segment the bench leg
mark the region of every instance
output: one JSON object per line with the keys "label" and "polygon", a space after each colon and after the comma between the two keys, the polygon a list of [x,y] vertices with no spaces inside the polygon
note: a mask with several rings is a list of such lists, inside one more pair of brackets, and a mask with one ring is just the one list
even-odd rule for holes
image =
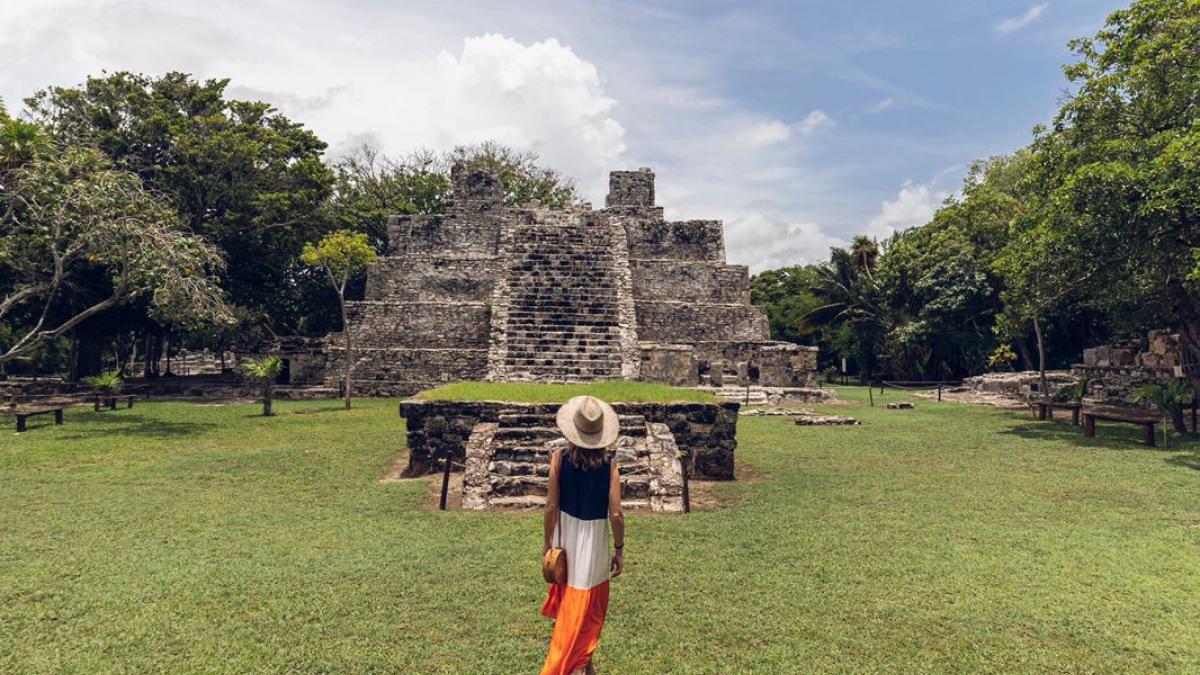
{"label": "bench leg", "polygon": [[1080,410],[1077,408],[1072,410],[1072,426],[1079,426],[1080,420],[1079,421],[1080,415]]}
{"label": "bench leg", "polygon": [[17,433],[21,433],[26,431],[26,417],[22,415],[16,415],[16,427]]}
{"label": "bench leg", "polygon": [[134,403],[134,399],[131,398],[127,400],[127,409],[131,409],[133,407]]}
{"label": "bench leg", "polygon": [[1154,447],[1156,446],[1156,441],[1155,424],[1145,424],[1143,427],[1143,441],[1147,446]]}
{"label": "bench leg", "polygon": [[64,421],[63,417],[64,415],[63,410],[59,409],[60,410],[55,410],[54,415],[56,425],[63,425]]}
{"label": "bench leg", "polygon": [[94,411],[96,412],[100,412],[100,400],[98,397],[94,402]]}
{"label": "bench leg", "polygon": [[1095,437],[1095,418],[1089,415],[1084,415],[1084,436],[1090,438]]}
{"label": "bench leg", "polygon": [[116,398],[111,398],[113,399],[108,399],[107,404],[110,410],[117,410],[117,403]]}

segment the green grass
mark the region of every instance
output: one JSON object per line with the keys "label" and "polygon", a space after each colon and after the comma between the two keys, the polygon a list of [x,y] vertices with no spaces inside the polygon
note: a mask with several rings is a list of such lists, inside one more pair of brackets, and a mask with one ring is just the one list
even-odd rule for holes
{"label": "green grass", "polygon": [[671,386],[659,383],[610,380],[598,382],[573,384],[541,384],[535,383],[470,381],[453,383],[420,392],[416,397],[423,400],[467,400],[512,401],[539,403],[560,403],[579,395],[590,395],[612,402],[665,402],[676,401],[699,402],[712,402],[718,399],[708,392]]}
{"label": "green grass", "polygon": [[[634,514],[628,519],[627,574],[615,581],[609,619],[595,662],[602,673],[979,672],[1111,673],[1200,672],[1200,448],[1176,441],[1166,450],[1140,447],[1135,427],[1100,425],[1098,439],[1086,439],[1068,424],[1033,421],[1023,414],[920,400],[911,412],[866,407],[864,389],[843,389],[858,404],[836,409],[865,420],[861,427],[797,428],[786,418],[743,418],[738,456],[758,477],[717,487],[729,508],[679,517]],[[72,408],[61,428],[34,417],[29,433],[0,437],[0,673],[425,673],[518,673],[535,671],[544,655],[550,624],[536,614],[542,597],[539,516],[507,513],[441,513],[425,508],[426,481],[377,482],[395,459],[405,433],[394,400],[361,400],[347,413],[335,402],[280,402],[277,418],[259,418],[256,403],[201,408],[188,402],[149,403],[111,413]]]}

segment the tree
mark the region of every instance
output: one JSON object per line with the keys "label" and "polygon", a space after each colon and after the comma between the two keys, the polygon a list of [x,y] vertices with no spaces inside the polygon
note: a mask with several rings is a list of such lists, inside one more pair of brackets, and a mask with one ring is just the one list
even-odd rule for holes
{"label": "tree", "polygon": [[389,216],[403,214],[443,214],[452,199],[451,168],[456,163],[461,163],[471,170],[481,170],[496,174],[504,186],[506,205],[522,206],[534,201],[554,209],[563,209],[579,200],[573,181],[554,170],[540,166],[536,153],[519,151],[493,142],[485,142],[476,145],[460,146],[447,153],[419,150],[399,158],[388,157],[372,146],[363,145],[332,164],[335,177],[333,194],[328,205],[328,219],[336,228],[366,233],[377,252],[384,253],[388,244],[387,225]]}
{"label": "tree", "polygon": [[320,323],[332,307],[312,304],[318,280],[306,280],[297,259],[304,243],[318,238],[328,229],[320,210],[331,191],[334,173],[321,160],[326,144],[300,124],[290,120],[266,103],[228,99],[225,94],[228,79],[198,81],[176,71],[159,77],[122,72],[89,78],[79,87],[45,89],[26,101],[33,118],[43,123],[53,137],[68,144],[95,146],[120,168],[139,175],[146,189],[166,196],[178,211],[178,216],[189,232],[205,237],[221,251],[227,263],[221,282],[231,302],[270,318],[272,330],[292,332],[305,328],[317,334],[329,327]]}
{"label": "tree", "polygon": [[249,360],[244,363],[244,371],[249,378],[259,383],[262,388],[263,417],[273,416],[272,408],[274,388],[277,380],[283,370],[283,362],[278,356],[270,355]]}
{"label": "tree", "polygon": [[468,171],[485,171],[498,176],[505,190],[504,204],[510,206],[521,206],[535,201],[552,209],[562,209],[580,201],[573,180],[550,168],[540,166],[538,154],[530,151],[519,151],[491,140],[479,144],[458,146],[446,156],[446,172],[452,164],[463,163]]}
{"label": "tree", "polygon": [[888,314],[881,305],[878,283],[867,274],[860,272],[850,251],[842,248],[832,248],[830,260],[817,268],[818,280],[809,290],[822,303],[798,318],[798,328],[801,334],[808,334],[823,328],[834,328],[840,325],[847,325],[853,336],[855,355],[860,377],[868,380],[877,373],[877,361],[883,337],[890,327]]}
{"label": "tree", "polygon": [[859,271],[869,275],[872,273],[878,259],[880,251],[876,241],[864,235],[857,235],[852,241],[850,247],[851,254],[855,264]]}
{"label": "tree", "polygon": [[172,208],[147,190],[137,176],[117,169],[94,148],[44,145],[45,150],[7,156],[0,180],[0,280],[6,297],[0,303],[0,319],[9,323],[14,335],[0,355],[0,363],[29,354],[44,343],[109,310],[136,299],[145,298],[153,315],[178,322],[225,320],[229,314],[215,277],[224,264],[218,251],[202,238],[185,232]]}
{"label": "tree", "polygon": [[[1080,60],[1064,69],[1074,88],[1056,116],[1052,128],[1039,131],[1035,143],[1050,202],[1060,211],[1072,213],[1070,239],[1073,255],[1098,271],[1090,285],[1097,293],[1121,292],[1127,287],[1153,289],[1152,300],[1163,308],[1162,315],[1179,331],[1186,362],[1200,364],[1200,289],[1194,275],[1196,264],[1193,251],[1200,246],[1200,127],[1197,123],[1196,101],[1200,99],[1200,9],[1195,0],[1137,0],[1127,9],[1112,13],[1097,35],[1070,43]],[[1192,384],[1200,386],[1200,365],[1190,365]]]}
{"label": "tree", "polygon": [[1135,395],[1137,401],[1151,403],[1159,409],[1165,417],[1169,417],[1176,432],[1182,435],[1188,432],[1183,412],[1184,402],[1189,399],[1192,388],[1189,382],[1181,380],[1176,380],[1166,385],[1152,383],[1146,384],[1139,388]]}
{"label": "tree", "polygon": [[342,318],[345,354],[344,377],[344,397],[346,410],[351,408],[351,390],[353,358],[352,345],[352,328],[346,306],[346,287],[351,278],[360,273],[377,258],[375,252],[370,245],[366,235],[340,230],[327,236],[316,244],[309,243],[305,245],[301,257],[304,264],[324,270],[337,295]]}
{"label": "tree", "polygon": [[1002,331],[1014,332],[1029,323],[1034,329],[1038,358],[1040,392],[1043,397],[1050,397],[1046,374],[1047,366],[1045,332],[1043,322],[1048,313],[1060,302],[1083,286],[1099,270],[1093,267],[1089,271],[1087,263],[1074,254],[1069,237],[1070,229],[1051,217],[1047,220],[1014,222],[1011,239],[994,262],[994,268],[1006,286],[1001,296],[1005,306],[999,324]]}
{"label": "tree", "polygon": [[388,243],[387,223],[390,216],[405,214],[431,214],[444,212],[451,197],[449,167],[443,157],[429,151],[419,151],[399,159],[386,158],[378,149],[364,144],[332,164],[335,178],[333,194],[329,204],[329,220],[339,229],[366,233],[377,252],[386,252]]}

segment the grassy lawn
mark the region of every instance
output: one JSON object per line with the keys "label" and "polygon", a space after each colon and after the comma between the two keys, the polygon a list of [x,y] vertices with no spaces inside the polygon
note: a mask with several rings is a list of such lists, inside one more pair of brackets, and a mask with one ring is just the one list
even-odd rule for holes
{"label": "grassy lawn", "polygon": [[660,383],[612,380],[583,384],[542,384],[536,383],[472,381],[452,383],[421,392],[415,397],[425,400],[485,400],[514,401],[536,403],[562,403],[575,396],[589,394],[611,402],[669,402],[673,401],[704,402],[717,401],[716,397],[710,393],[693,389],[675,387]]}
{"label": "grassy lawn", "polygon": [[[638,515],[630,517],[626,576],[615,581],[609,619],[596,661],[601,673],[978,672],[1200,672],[1200,448],[1194,445],[1151,450],[1136,444],[1137,428],[1101,425],[1098,439],[1086,439],[1066,424],[1033,421],[1023,414],[919,400],[915,411],[866,408],[863,389],[841,390],[859,405],[835,409],[864,419],[861,427],[797,428],[786,418],[744,418],[738,456],[757,477],[717,487],[729,508],[682,517]],[[536,515],[441,513],[424,508],[425,481],[378,483],[404,441],[395,400],[360,400],[349,413],[336,402],[280,402],[278,417],[264,420],[253,403],[204,408],[187,402],[152,403],[101,414],[74,408],[58,429],[36,417],[28,434],[0,436],[0,673],[283,672],[320,673],[535,673],[544,654],[550,624],[536,614],[544,591],[539,575],[540,523]]]}

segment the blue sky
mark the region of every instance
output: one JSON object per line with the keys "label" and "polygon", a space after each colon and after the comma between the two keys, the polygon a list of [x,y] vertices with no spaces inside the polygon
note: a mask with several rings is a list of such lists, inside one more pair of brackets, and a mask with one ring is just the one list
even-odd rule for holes
{"label": "blue sky", "polygon": [[1119,2],[1073,0],[972,2],[483,2],[406,3],[377,0],[211,0],[203,4],[154,0],[0,0],[0,94],[11,106],[41,86],[75,84],[88,74],[126,68],[155,74],[177,68],[205,77],[230,77],[232,95],[268,100],[321,134],[335,155],[365,141],[393,154],[491,138],[539,152],[546,162],[575,177],[586,196],[601,204],[608,169],[653,166],[658,174],[659,201],[671,216],[725,219],[729,260],[759,269],[823,259],[828,249],[863,231],[877,237],[924,222],[940,201],[956,190],[970,161],[1025,145],[1033,125],[1050,120],[1066,84],[1060,68],[1069,60],[1068,39],[1094,33]]}

